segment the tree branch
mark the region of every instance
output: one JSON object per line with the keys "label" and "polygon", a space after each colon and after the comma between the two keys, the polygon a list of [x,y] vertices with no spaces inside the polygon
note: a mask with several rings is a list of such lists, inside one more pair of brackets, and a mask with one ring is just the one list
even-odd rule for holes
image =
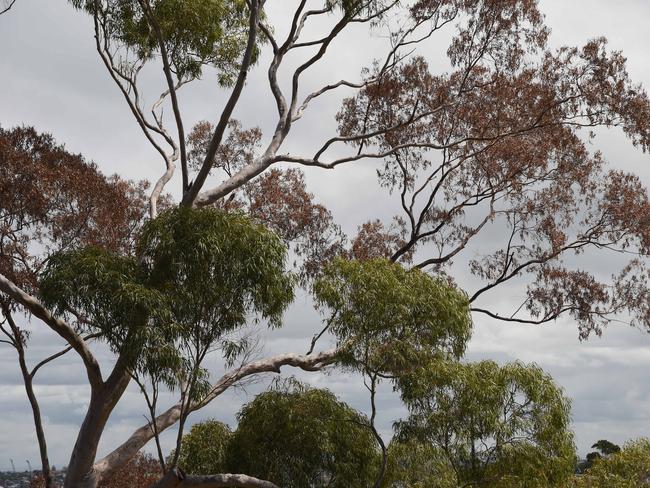
{"label": "tree branch", "polygon": [[192,206],[205,182],[209,173],[212,168],[215,155],[217,150],[220,145],[229,120],[242,92],[249,68],[252,62],[257,36],[257,28],[259,20],[259,13],[260,7],[259,0],[251,0],[250,5],[249,32],[247,44],[237,81],[222,113],[207,150],[205,158],[201,168],[198,173],[195,180],[184,196],[182,201],[182,205],[187,206]]}
{"label": "tree branch", "polygon": [[176,90],[176,85],[172,77],[172,72],[169,61],[169,57],[160,26],[151,10],[148,0],[139,0],[139,2],[149,20],[149,22],[153,27],[160,50],[165,78],[167,83],[178,134],[178,143],[180,150],[180,157],[182,176],[183,193],[187,191],[189,186],[185,136],[182,117],[180,111]]}
{"label": "tree branch", "polygon": [[[48,363],[64,355],[68,352],[74,348],[72,346],[68,346],[62,350],[45,358],[36,365],[34,367],[28,375],[33,379],[39,369]],[[99,337],[103,334],[100,333],[94,333],[82,338],[84,342],[91,339]]]}
{"label": "tree branch", "polygon": [[13,7],[17,0],[11,0],[8,6],[6,7],[2,10],[0,10],[0,15],[1,15],[7,12]]}
{"label": "tree branch", "polygon": [[65,340],[80,356],[84,363],[89,381],[93,388],[99,388],[103,385],[101,371],[98,362],[84,341],[67,322],[54,316],[50,311],[46,309],[38,299],[30,295],[21,289],[0,273],[0,291],[5,293],[21,305],[32,314],[37,317],[45,323]]}
{"label": "tree branch", "polygon": [[273,483],[246,475],[242,474],[220,474],[200,476],[187,476],[181,469],[175,468],[168,471],[165,475],[154,487],[157,488],[183,488],[188,487],[221,488],[234,487],[243,488],[280,488]]}
{"label": "tree branch", "polygon": [[[286,366],[291,366],[307,371],[317,371],[336,361],[339,350],[335,348],[312,355],[303,355],[292,353],[284,354],[246,364],[227,373],[218,380],[204,399],[193,403],[190,407],[189,412],[195,411],[205,406],[229,388],[242,379],[252,375],[263,373],[280,373],[281,367]],[[136,430],[126,442],[95,464],[94,469],[104,478],[109,477],[117,469],[134,456],[153,436],[151,424],[147,423]],[[183,405],[179,402],[164,412],[157,416],[155,420],[157,431],[161,432],[173,425],[180,419]]]}

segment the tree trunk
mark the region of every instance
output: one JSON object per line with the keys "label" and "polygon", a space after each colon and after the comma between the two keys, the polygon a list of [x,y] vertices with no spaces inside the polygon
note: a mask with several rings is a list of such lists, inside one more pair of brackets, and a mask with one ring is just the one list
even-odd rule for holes
{"label": "tree trunk", "polygon": [[45,488],[53,488],[53,481],[47,451],[47,447],[39,404],[33,389],[33,377],[28,368],[25,359],[25,352],[22,332],[13,319],[13,317],[8,308],[3,306],[3,315],[6,317],[14,337],[14,343],[18,356],[19,364],[27,396],[32,410],[39,448],[42,475],[45,483]]}
{"label": "tree trunk", "polygon": [[92,469],[100,439],[112,409],[107,404],[104,392],[92,392],[89,406],[70,458],[64,488],[95,488],[99,482],[99,475]]}
{"label": "tree trunk", "polygon": [[99,442],[107,422],[113,410],[129,383],[130,377],[126,370],[121,368],[118,359],[118,364],[109,378],[98,392],[95,388],[91,393],[90,404],[80,430],[69,463],[64,488],[96,488],[102,479],[102,472],[93,468]]}
{"label": "tree trunk", "polygon": [[45,485],[45,488],[52,488],[54,485],[48,455],[46,442],[39,405],[34,392],[32,379],[25,367],[23,369],[24,360],[20,360],[21,371],[23,374],[25,389],[32,409],[36,433],[39,446],[39,450],[41,459],[42,473]]}

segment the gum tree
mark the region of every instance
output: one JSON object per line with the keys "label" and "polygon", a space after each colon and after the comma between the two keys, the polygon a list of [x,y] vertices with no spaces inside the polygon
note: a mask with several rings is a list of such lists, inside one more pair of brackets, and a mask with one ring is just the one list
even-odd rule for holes
{"label": "gum tree", "polygon": [[[468,318],[456,323],[416,322],[394,323],[390,314],[370,325],[340,303],[372,304],[353,286],[356,276],[367,272],[379,279],[379,297],[402,296],[409,281],[441,294],[413,293],[426,303],[388,302],[385,312],[416,313],[420,306],[440,307],[440,298],[451,292],[454,306],[464,301],[450,284],[465,262],[473,278],[466,291],[475,320],[485,316],[522,323],[544,323],[565,315],[573,317],[583,337],[622,317],[644,328],[650,324],[645,262],[648,254],[650,201],[637,175],[615,170],[587,142],[594,127],[616,127],[644,151],[650,142],[650,104],[644,90],[629,79],[622,54],[609,51],[603,38],[579,47],[548,48],[544,18],[535,0],[295,0],[291,17],[270,21],[263,0],[75,0],[70,3],[92,16],[97,53],[146,139],[160,157],[163,169],[148,194],[148,220],[141,232],[143,204],[138,188],[115,178],[94,191],[102,199],[88,215],[54,198],[44,215],[27,205],[49,193],[48,179],[39,173],[31,182],[21,165],[6,164],[16,158],[37,166],[48,161],[15,137],[2,147],[3,248],[0,290],[8,312],[24,312],[56,333],[83,361],[92,397],[72,457],[66,486],[95,486],[129,461],[145,444],[241,380],[289,366],[315,371],[336,362],[363,373],[372,399],[378,380],[391,381],[400,389],[411,358],[462,355]],[[314,337],[308,354],[288,353],[253,361],[222,333],[239,329],[246,314],[228,317],[233,328],[219,329],[223,310],[212,310],[211,292],[193,282],[204,273],[217,286],[237,282],[229,266],[198,269],[197,260],[228,262],[207,236],[218,227],[207,226],[205,235],[192,234],[188,222],[208,216],[242,223],[233,235],[267,235],[258,225],[275,230],[280,240],[271,245],[277,258],[282,243],[297,256],[296,281],[314,292],[337,347],[323,351]],[[345,171],[361,160],[377,163],[379,183],[396,201],[395,219],[360,223],[358,234],[345,239],[330,213],[307,191],[301,169]],[[384,52],[355,79],[308,81],[305,74],[326,63],[341,34],[356,28],[388,33]],[[102,428],[133,377],[148,396],[150,420],[104,458],[94,459]],[[273,127],[245,128],[232,118],[252,69],[265,69],[276,112]],[[287,153],[285,141],[318,99],[341,100],[337,133],[315,135],[309,154]],[[187,121],[179,90],[190,90],[201,76],[215,76],[227,100],[210,122]],[[584,251],[604,257],[634,255],[609,279],[569,264],[569,258]],[[204,341],[216,340],[226,359],[240,360],[218,380],[207,379],[202,365]],[[495,310],[491,294],[509,284],[521,284],[526,297],[515,310]],[[86,216],[73,240],[58,243],[57,215]],[[116,355],[115,364],[101,366],[87,343],[96,330]],[[247,301],[241,311],[269,312],[276,325],[291,294],[286,289],[270,312],[263,302]],[[160,67],[160,92],[146,94],[138,75],[150,66]],[[433,72],[424,54],[445,44],[449,70]],[[55,193],[87,190],[63,172],[52,173]],[[379,329],[395,348],[384,364],[368,331]],[[160,386],[180,391],[180,401],[162,412],[156,402]],[[264,482],[223,475],[204,482],[248,486],[270,486]],[[402,328],[431,328],[421,342],[399,343]],[[110,220],[125,213],[92,213],[116,202],[135,209],[124,222]],[[179,202],[166,199],[163,190],[172,188],[177,165],[180,169]],[[171,464],[166,481],[189,486],[197,480],[184,479]],[[492,228],[504,237],[491,247],[479,245]],[[244,288],[224,294],[234,300],[255,295],[255,288]],[[312,34],[315,21],[329,29],[321,36]],[[128,197],[107,199],[114,186]],[[8,330],[13,347],[25,340]],[[115,241],[103,242],[114,233],[126,235]],[[187,243],[206,243],[191,253]],[[463,261],[473,244],[480,250]],[[44,221],[46,234],[33,231]],[[250,253],[266,247],[250,244]],[[43,239],[59,244],[42,247]]]}
{"label": "gum tree", "polygon": [[278,385],[259,395],[238,413],[238,426],[231,439],[226,457],[229,472],[246,473],[288,488],[370,486],[377,476],[378,454],[373,434],[367,427],[368,420],[358,412],[339,400],[330,391],[306,387],[296,382]]}
{"label": "gum tree", "polygon": [[[421,478],[436,477],[437,461],[441,466],[440,472],[449,474],[448,486],[518,487],[564,487],[572,477],[576,459],[572,433],[570,429],[570,403],[548,375],[535,366],[513,363],[500,366],[490,360],[467,364],[448,364],[430,369],[417,370],[406,378],[402,397],[409,410],[409,417],[396,424],[395,448],[410,462],[411,451],[403,452],[410,445],[415,445],[414,451],[428,452],[431,457],[428,472],[425,464],[419,467]],[[409,470],[401,471],[397,468],[392,481],[398,486],[413,473]]]}

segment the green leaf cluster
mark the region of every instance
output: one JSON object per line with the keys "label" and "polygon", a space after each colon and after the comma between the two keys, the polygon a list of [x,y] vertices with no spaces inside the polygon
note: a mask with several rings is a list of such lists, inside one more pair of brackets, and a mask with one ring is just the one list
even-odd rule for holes
{"label": "green leaf cluster", "polygon": [[[135,256],[119,256],[98,248],[84,248],[58,254],[49,262],[41,281],[42,300],[59,313],[67,314],[72,310],[86,318],[78,323],[81,330],[100,333],[113,350],[131,361],[131,366],[148,373],[182,369],[188,360],[181,357],[179,343],[192,345],[193,350],[204,351],[227,334],[244,325],[251,317],[266,319],[271,326],[279,326],[283,310],[292,301],[294,278],[285,271],[286,248],[275,234],[242,215],[224,212],[216,209],[192,209],[182,208],[168,211],[145,224],[137,240]],[[226,347],[226,352],[237,353],[238,347]]]}
{"label": "green leaf cluster", "polygon": [[402,442],[415,441],[423,443],[442,453],[456,474],[458,485],[468,484],[487,487],[540,488],[564,486],[572,474],[575,463],[575,450],[570,424],[570,403],[548,375],[538,367],[517,362],[500,366],[490,360],[476,363],[441,363],[415,371],[403,382],[402,396],[410,412],[410,417],[396,424],[397,438]]}
{"label": "green leaf cluster", "polygon": [[442,278],[433,277],[418,269],[408,270],[399,265],[384,259],[374,259],[361,262],[342,259],[336,259],[324,272],[314,285],[314,295],[320,310],[331,315],[329,322],[329,330],[337,339],[343,350],[342,359],[345,364],[361,370],[389,375],[397,380],[418,365],[462,356],[471,334],[472,325],[467,296]]}
{"label": "green leaf cluster", "polygon": [[349,19],[363,15],[368,16],[380,14],[381,12],[390,2],[383,0],[327,0],[325,5],[329,8],[339,8]]}
{"label": "green leaf cluster", "polygon": [[178,79],[199,77],[204,66],[209,65],[217,70],[220,84],[231,85],[238,74],[240,59],[243,53],[248,35],[248,9],[245,0],[70,0],[74,6],[98,17],[111,41],[132,51],[140,60],[149,60],[160,53],[159,40],[156,33],[158,27],[171,63]]}
{"label": "green leaf cluster", "polygon": [[233,435],[228,453],[228,468],[233,472],[239,472],[267,480],[286,488],[364,488],[371,486],[377,473],[379,457],[371,431],[367,427],[367,419],[326,390],[310,388],[293,381],[279,385],[259,395],[250,403],[243,407],[238,416],[239,424]]}
{"label": "green leaf cluster", "polygon": [[573,487],[578,488],[640,488],[650,486],[650,439],[642,438],[633,441],[627,442],[619,452],[615,452],[608,456],[596,459],[593,465],[582,475],[576,476]]}
{"label": "green leaf cluster", "polygon": [[382,483],[382,488],[398,487],[403,488],[458,488],[457,477],[453,467],[440,449],[432,445],[412,440],[400,441],[395,439],[388,445],[388,460],[386,474]]}
{"label": "green leaf cluster", "polygon": [[[226,424],[212,419],[208,419],[192,426],[189,432],[183,436],[181,453],[177,464],[186,472],[195,475],[208,475],[227,472],[226,458],[227,452],[232,436],[232,432]],[[171,460],[174,456],[174,451],[168,456]]]}

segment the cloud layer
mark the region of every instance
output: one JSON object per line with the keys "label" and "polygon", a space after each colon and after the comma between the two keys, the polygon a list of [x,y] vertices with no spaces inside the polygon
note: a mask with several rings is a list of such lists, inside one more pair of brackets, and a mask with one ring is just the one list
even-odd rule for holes
{"label": "cloud layer", "polygon": [[[52,134],[69,149],[95,160],[106,173],[118,173],[126,177],[155,179],[163,167],[142,136],[94,51],[90,20],[61,1],[19,0],[12,12],[0,18],[0,71],[2,75],[0,124],[6,127],[25,123]],[[515,360],[535,362],[549,372],[573,400],[574,427],[579,451],[584,455],[591,444],[602,437],[621,444],[626,439],[650,434],[650,386],[644,376],[650,363],[650,339],[645,332],[623,326],[610,326],[602,337],[579,343],[576,327],[567,320],[541,327],[502,324],[478,317],[467,357],[471,360],[489,358],[504,362]],[[594,37],[605,35],[614,49],[621,49],[628,56],[630,71],[635,79],[650,87],[650,62],[645,51],[648,41],[645,22],[650,16],[650,4],[641,0],[627,2],[613,9],[607,0],[541,0],[541,6],[553,31],[552,44],[581,44]],[[80,362],[70,353],[38,374],[37,391],[44,413],[51,460],[57,466],[65,464],[87,402],[88,392]],[[309,172],[307,178],[310,190],[331,209],[347,232],[369,218],[392,215],[393,201],[377,192],[372,164],[360,164],[352,170]],[[28,459],[37,466],[38,453],[32,421],[13,350],[0,346],[0,470],[10,469],[10,457],[20,470]],[[357,77],[360,67],[368,64],[385,39],[355,30],[334,47],[324,66],[307,76],[307,83],[315,86],[344,77]],[[300,297],[287,315],[287,327],[267,335],[264,354],[305,350],[320,320],[307,297]],[[331,98],[315,103],[287,143],[287,150],[300,155],[334,133],[338,99]],[[253,72],[236,116],[247,125],[271,125],[275,111],[262,68]],[[144,403],[136,390],[130,388],[111,420],[99,454],[122,442],[136,426],[143,424]],[[617,166],[639,172],[646,183],[650,181],[647,157],[632,149],[619,133],[602,133],[597,140],[606,158]],[[207,78],[195,89],[180,95],[190,121],[213,118],[224,98],[215,89],[214,80]],[[327,387],[358,409],[367,410],[368,401],[359,378],[334,372],[328,375],[299,375],[316,386]],[[229,392],[192,418],[192,423],[209,416],[232,423],[241,404],[267,383],[261,382],[239,391]],[[382,430],[389,436],[391,423],[405,413],[387,385],[379,399]],[[36,360],[57,350],[50,334],[37,327],[30,342],[29,354]],[[293,2],[269,2],[271,19],[285,19]],[[517,289],[505,287],[490,299],[506,305],[516,302]],[[150,85],[157,94],[159,83],[157,73],[148,73]],[[433,65],[444,69],[444,57],[431,58]],[[167,448],[173,444],[173,432],[164,437]],[[100,356],[110,363],[110,354],[99,349]],[[219,375],[222,366],[215,361],[214,372]],[[593,260],[589,264],[597,268],[604,264]]]}

